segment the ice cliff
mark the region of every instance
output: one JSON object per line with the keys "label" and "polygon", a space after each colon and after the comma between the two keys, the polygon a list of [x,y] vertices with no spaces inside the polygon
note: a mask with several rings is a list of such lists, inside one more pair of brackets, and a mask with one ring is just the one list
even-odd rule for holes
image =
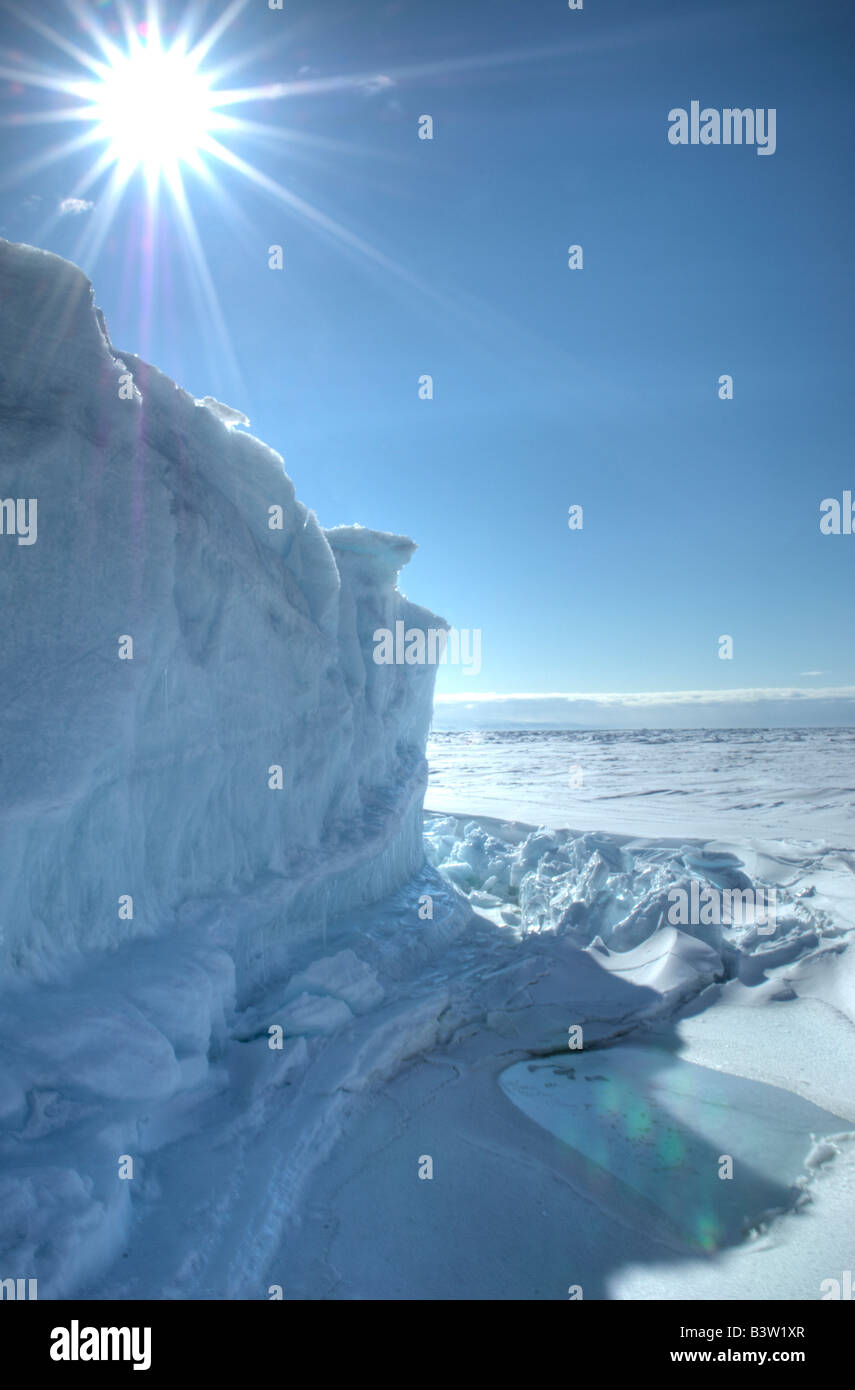
{"label": "ice cliff", "polygon": [[[112,346],[87,278],[71,263],[32,248],[0,241],[0,421],[2,622],[0,667],[0,959],[4,970],[48,975],[66,951],[116,946],[135,936],[172,932],[203,898],[232,904],[236,921],[248,891],[256,904],[243,933],[239,974],[245,984],[271,966],[282,945],[323,933],[328,916],[377,900],[402,884],[423,863],[422,808],[434,672],[429,666],[374,665],[371,635],[377,627],[435,627],[441,620],[408,602],[396,589],[397,573],[415,549],[411,540],[351,526],[326,531],[297,498],[279,455],[251,435],[233,429],[155,368]],[[22,535],[24,514],[32,517],[35,539]]]}

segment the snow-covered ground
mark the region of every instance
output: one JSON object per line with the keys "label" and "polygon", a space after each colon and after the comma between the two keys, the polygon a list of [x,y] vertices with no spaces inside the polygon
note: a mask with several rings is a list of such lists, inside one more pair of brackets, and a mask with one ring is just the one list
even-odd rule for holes
{"label": "snow-covered ground", "polygon": [[[855,920],[855,855],[841,844],[791,841],[742,846],[536,829],[505,820],[427,816],[428,866],[394,895],[329,921],[325,942],[302,942],[283,970],[240,1007],[233,992],[233,903],[202,906],[173,942],[139,941],[81,963],[58,984],[19,982],[4,1000],[2,1041],[13,1082],[2,1111],[4,1261],[22,1276],[36,1269],[44,1296],[264,1299],[280,1287],[285,1298],[565,1298],[581,1289],[584,1298],[818,1298],[850,1268],[855,1228],[854,958],[847,948]],[[779,907],[774,933],[731,927],[676,928],[659,920],[669,891],[693,874],[705,882],[776,885]],[[134,1180],[116,1179],[120,1154],[134,1156]],[[282,1050],[269,1045],[276,1024],[284,1030]],[[570,1049],[570,1030],[580,1026],[582,1048]],[[250,918],[258,906],[250,893],[240,907]],[[733,1177],[719,1176],[729,1155]]]}
{"label": "snow-covered ground", "polygon": [[[568,1298],[820,1298],[825,1280],[845,1280],[855,1246],[855,955],[855,883],[850,730],[698,734],[445,736],[431,742],[430,814],[421,823],[433,670],[372,662],[374,630],[439,621],[401,596],[395,581],[413,542],[352,526],[324,532],[295,496],[277,455],[109,340],[84,277],[64,261],[0,243],[0,290],[11,331],[0,336],[0,426],[4,497],[39,499],[39,539],[30,546],[3,538],[0,854],[0,1279],[37,1279],[40,1298]],[[775,895],[775,913],[673,920],[673,894]]]}
{"label": "snow-covered ground", "polygon": [[824,729],[661,729],[641,730],[432,732],[429,748],[430,778],[425,805],[440,813],[509,817],[531,824],[671,837],[799,839],[855,844],[855,728],[839,727]]}

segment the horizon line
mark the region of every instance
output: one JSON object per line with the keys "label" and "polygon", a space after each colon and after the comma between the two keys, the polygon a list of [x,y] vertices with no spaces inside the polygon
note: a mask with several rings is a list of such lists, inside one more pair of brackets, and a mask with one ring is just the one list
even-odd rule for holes
{"label": "horizon line", "polygon": [[435,704],[486,704],[502,702],[523,702],[562,701],[568,704],[593,703],[618,705],[623,704],[693,704],[758,703],[762,701],[839,700],[855,700],[855,686],[805,688],[806,687],[754,687],[719,690],[694,690],[647,692],[604,692],[590,693],[568,692],[525,693],[473,692],[447,692],[435,694]]}

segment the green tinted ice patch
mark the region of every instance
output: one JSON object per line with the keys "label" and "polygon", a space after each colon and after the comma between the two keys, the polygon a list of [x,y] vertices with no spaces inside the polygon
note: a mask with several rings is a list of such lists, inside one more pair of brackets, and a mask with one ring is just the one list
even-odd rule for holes
{"label": "green tinted ice patch", "polygon": [[[683,1061],[667,1051],[650,1046],[628,1046],[510,1066],[499,1078],[503,1091],[522,1112],[583,1158],[582,1171],[595,1199],[615,1210],[630,1210],[639,1196],[649,1214],[661,1213],[663,1228],[693,1250],[712,1251],[740,1240],[765,1212],[791,1206],[800,1190],[795,1187],[814,1136],[847,1130],[848,1122],[785,1090]],[[572,1164],[574,1185],[581,1169]]]}

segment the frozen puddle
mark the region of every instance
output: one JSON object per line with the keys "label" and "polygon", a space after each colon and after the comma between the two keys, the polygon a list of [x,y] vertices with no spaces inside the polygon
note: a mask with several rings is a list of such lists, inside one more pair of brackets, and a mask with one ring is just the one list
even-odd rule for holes
{"label": "frozen puddle", "polygon": [[[500,1075],[500,1085],[510,1100],[532,1120],[581,1157],[588,1196],[614,1211],[627,1211],[639,1205],[673,1238],[693,1249],[711,1251],[739,1241],[764,1213],[792,1205],[813,1138],[850,1129],[844,1120],[780,1088],[685,1062],[666,1049],[648,1046],[626,1046],[514,1064]],[[720,1177],[726,1155],[732,1159],[732,1179]]]}

